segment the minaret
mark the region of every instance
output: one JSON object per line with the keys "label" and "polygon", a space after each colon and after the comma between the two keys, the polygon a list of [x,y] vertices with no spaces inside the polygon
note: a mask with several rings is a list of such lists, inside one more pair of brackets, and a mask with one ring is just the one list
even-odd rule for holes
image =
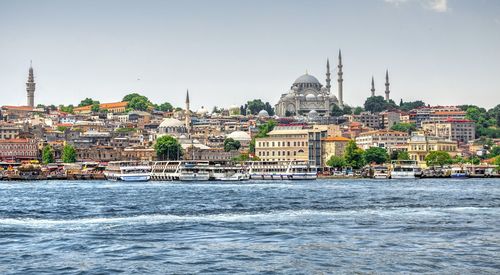
{"label": "minaret", "polygon": [[327,61],[326,68],[327,66],[326,77],[326,87],[329,94],[330,94],[331,90],[331,86],[330,81],[331,83],[330,74],[331,76],[330,71],[330,67],[329,60],[327,57]]}
{"label": "minaret", "polygon": [[28,80],[26,84],[27,96],[27,105],[30,107],[34,107],[34,97],[35,87],[36,85],[34,81],[34,77],[32,65],[32,63],[30,60],[30,64]]}
{"label": "minaret", "polygon": [[185,126],[189,134],[191,131],[191,121],[190,104],[189,93],[188,89],[186,94],[185,109]]}
{"label": "minaret", "polygon": [[385,85],[386,89],[385,90],[385,100],[388,101],[389,101],[390,97],[389,98],[390,93],[389,86],[390,86],[389,81],[388,70],[386,70],[386,80]]}
{"label": "minaret", "polygon": [[343,68],[342,62],[341,51],[339,48],[338,65],[338,95],[339,107],[343,108],[343,80],[342,75],[343,77],[342,66]]}
{"label": "minaret", "polygon": [[374,79],[372,75],[371,86],[371,97],[374,97],[375,96],[375,92]]}

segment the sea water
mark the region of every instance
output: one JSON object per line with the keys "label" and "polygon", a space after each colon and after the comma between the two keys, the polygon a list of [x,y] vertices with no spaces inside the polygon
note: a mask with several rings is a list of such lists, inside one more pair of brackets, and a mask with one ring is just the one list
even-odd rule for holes
{"label": "sea water", "polygon": [[0,274],[64,274],[129,273],[152,274],[185,273],[211,273],[215,274],[238,273],[324,274],[339,273],[434,273],[447,274],[500,273],[500,179],[429,179],[425,180],[341,180],[236,182],[177,183],[169,182],[128,183],[100,181],[66,181],[0,182]]}

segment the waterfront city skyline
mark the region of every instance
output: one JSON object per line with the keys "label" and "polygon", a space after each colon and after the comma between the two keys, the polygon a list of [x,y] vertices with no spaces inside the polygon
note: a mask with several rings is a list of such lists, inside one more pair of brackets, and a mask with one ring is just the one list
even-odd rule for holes
{"label": "waterfront city skyline", "polygon": [[[193,108],[238,105],[255,98],[260,98],[274,105],[289,88],[295,79],[307,71],[325,85],[326,58],[331,58],[333,84],[336,80],[336,54],[342,48],[344,71],[344,102],[352,106],[360,106],[370,94],[372,74],[375,79],[376,95],[384,95],[384,76],[387,68],[391,77],[391,97],[394,101],[419,99],[435,105],[474,104],[490,108],[500,101],[499,80],[496,76],[500,62],[500,15],[500,3],[495,1],[421,1],[388,0],[351,2],[335,1],[320,1],[313,4],[303,1],[281,1],[250,3],[223,1],[190,1],[181,3],[157,1],[138,2],[134,1],[87,1],[66,3],[62,1],[0,1],[0,32],[4,38],[0,46],[0,78],[2,97],[0,105],[26,105],[26,82],[30,60],[35,70],[36,104],[76,104],[86,96],[105,102],[117,101],[130,92],[140,92],[155,102],[169,101],[176,106],[183,106],[185,89],[190,89]],[[337,85],[333,85],[332,93],[337,94]]]}

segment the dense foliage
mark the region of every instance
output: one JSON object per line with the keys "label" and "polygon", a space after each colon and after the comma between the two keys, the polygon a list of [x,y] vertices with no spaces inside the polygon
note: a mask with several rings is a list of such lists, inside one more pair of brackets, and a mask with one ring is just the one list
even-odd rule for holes
{"label": "dense foliage", "polygon": [[380,164],[384,163],[389,160],[389,156],[387,152],[384,148],[376,147],[371,147],[364,151],[364,158],[367,163],[373,163]]}
{"label": "dense foliage", "polygon": [[346,146],[344,154],[344,158],[346,162],[347,166],[349,166],[353,168],[358,169],[362,167],[366,164],[366,162],[364,158],[364,154],[363,150],[356,145],[355,141],[351,140],[350,140]]}
{"label": "dense foliage", "polygon": [[381,96],[375,96],[367,98],[364,104],[364,109],[365,111],[369,111],[373,113],[381,112],[385,110],[397,109],[397,105],[391,100],[387,101]]}
{"label": "dense foliage", "polygon": [[161,111],[166,112],[170,112],[174,110],[173,106],[168,102],[165,102],[159,105],[155,105],[155,109]]}
{"label": "dense foliage", "polygon": [[416,125],[412,123],[395,123],[391,128],[391,130],[403,132],[409,132],[417,130],[416,129]]}
{"label": "dense foliage", "polygon": [[42,154],[42,163],[46,164],[53,163],[54,161],[54,153],[50,145],[47,145],[43,147]]}
{"label": "dense foliage", "polygon": [[85,99],[81,101],[78,105],[78,107],[88,106],[91,105],[98,104],[101,102],[97,101],[96,101],[91,98],[85,98]]}
{"label": "dense foliage", "polygon": [[75,148],[71,145],[68,144],[63,147],[62,157],[62,161],[65,163],[72,163],[76,162],[76,157],[77,157]]}
{"label": "dense foliage", "polygon": [[484,108],[472,105],[465,105],[459,106],[462,110],[466,111],[466,118],[475,122],[476,128],[476,138],[483,136],[493,138],[500,138],[500,104],[488,110]]}
{"label": "dense foliage", "polygon": [[326,165],[333,168],[339,169],[347,166],[347,164],[343,156],[332,156],[327,160]]}
{"label": "dense foliage", "polygon": [[132,93],[125,96],[122,101],[128,102],[127,107],[127,109],[134,110],[145,111],[147,110],[151,107],[153,107],[153,105],[147,97],[139,94],[137,93]]}
{"label": "dense foliage", "polygon": [[244,105],[240,107],[240,113],[245,114],[247,109],[249,109],[251,114],[253,115],[257,115],[261,110],[266,110],[271,117],[275,114],[274,109],[269,102],[265,102],[265,103],[260,99],[256,99],[249,101]]}
{"label": "dense foliage", "polygon": [[425,158],[426,164],[429,166],[441,166],[441,167],[445,165],[452,164],[453,162],[451,157],[449,153],[444,151],[430,151]]}
{"label": "dense foliage", "polygon": [[168,136],[163,136],[157,139],[154,148],[156,152],[158,159],[163,160],[179,160],[183,153],[183,151],[180,143],[174,137],[170,136],[166,135]]}
{"label": "dense foliage", "polygon": [[239,150],[240,146],[241,148],[241,144],[240,142],[235,140],[232,138],[228,138],[224,140],[224,151],[228,152],[234,150]]}
{"label": "dense foliage", "polygon": [[259,126],[259,131],[257,135],[252,139],[249,145],[250,152],[255,153],[255,138],[260,138],[267,137],[269,132],[272,131],[277,124],[277,122],[273,120],[270,120],[265,123]]}

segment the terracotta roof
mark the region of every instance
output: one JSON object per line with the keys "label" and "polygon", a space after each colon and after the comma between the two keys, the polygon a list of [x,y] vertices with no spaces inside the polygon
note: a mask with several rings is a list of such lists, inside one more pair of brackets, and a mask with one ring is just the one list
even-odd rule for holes
{"label": "terracotta roof", "polygon": [[30,142],[30,139],[3,139],[5,140],[0,140],[0,143],[26,143]]}
{"label": "terracotta roof", "polygon": [[434,115],[464,115],[467,113],[463,111],[437,111],[432,113]]}
{"label": "terracotta roof", "polygon": [[362,133],[359,135],[364,135],[377,134],[392,133],[399,134],[408,135],[408,133],[399,131],[389,130],[386,129],[382,130],[375,130]]}
{"label": "terracotta roof", "polygon": [[332,141],[347,142],[351,140],[351,139],[339,136],[334,136],[336,137],[331,136],[333,137],[327,137],[322,139],[322,141]]}
{"label": "terracotta roof", "polygon": [[[99,104],[99,108],[102,109],[106,109],[119,108],[126,107],[128,104],[128,102],[117,102],[113,103],[105,103]],[[74,111],[83,111],[90,110],[92,106],[93,105],[86,105],[88,106],[78,107],[74,108]]]}
{"label": "terracotta roof", "polygon": [[10,110],[14,110],[29,111],[33,111],[33,107],[27,106],[2,106],[2,109]]}

